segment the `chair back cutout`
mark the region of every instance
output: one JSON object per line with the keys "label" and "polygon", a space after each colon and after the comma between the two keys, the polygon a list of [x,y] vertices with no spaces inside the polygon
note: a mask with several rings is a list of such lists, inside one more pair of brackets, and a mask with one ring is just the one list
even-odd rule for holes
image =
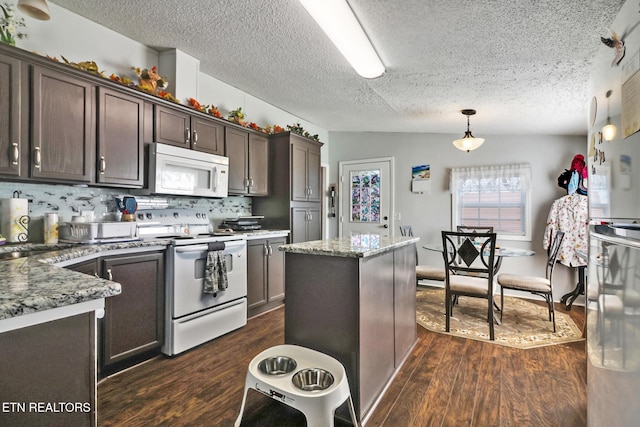
{"label": "chair back cutout", "polygon": [[442,231],[443,251],[443,255],[447,274],[470,275],[478,277],[485,277],[489,279],[489,286],[492,287],[495,259],[496,233],[462,232]]}

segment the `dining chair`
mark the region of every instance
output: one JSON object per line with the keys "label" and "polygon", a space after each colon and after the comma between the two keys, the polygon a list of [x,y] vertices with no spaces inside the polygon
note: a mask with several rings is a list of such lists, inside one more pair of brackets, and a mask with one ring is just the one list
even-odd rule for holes
{"label": "dining chair", "polygon": [[487,321],[489,325],[489,334],[490,340],[494,340],[494,324],[497,319],[494,311],[493,290],[494,266],[496,239],[496,233],[491,233],[442,231],[443,255],[445,266],[445,285],[446,331],[450,332],[450,321],[455,300],[460,304],[459,297],[463,296],[479,298],[487,299]]}
{"label": "dining chair", "polygon": [[560,250],[565,233],[561,231],[557,231],[549,248],[546,266],[545,277],[530,276],[508,273],[502,273],[497,276],[497,282],[500,287],[500,315],[502,320],[503,307],[504,305],[504,289],[528,292],[532,294],[540,296],[544,298],[548,307],[549,321],[552,321],[554,334],[556,332],[555,313],[554,306],[552,277],[554,269]]}
{"label": "dining chair", "polygon": [[[439,267],[432,266],[426,265],[421,265],[417,264],[418,260],[417,253],[417,247],[416,250],[416,285],[418,285],[420,280],[428,280],[444,282],[445,278],[445,273],[443,268]],[[412,227],[411,225],[399,226],[400,230],[401,236],[413,236]]]}
{"label": "dining chair", "polygon": [[458,232],[466,232],[487,233],[493,233],[494,231],[494,227],[492,226],[476,226],[458,225],[456,228]]}

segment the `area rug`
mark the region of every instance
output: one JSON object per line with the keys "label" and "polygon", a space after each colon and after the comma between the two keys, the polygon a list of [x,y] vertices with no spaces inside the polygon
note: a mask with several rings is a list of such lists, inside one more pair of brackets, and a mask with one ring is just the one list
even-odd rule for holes
{"label": "area rug", "polygon": [[[459,302],[454,308],[450,324],[450,335],[479,340],[502,345],[524,349],[583,340],[581,332],[569,315],[556,311],[556,333],[553,332],[553,325],[548,319],[548,313],[546,305],[540,305],[521,298],[505,296],[504,311],[501,325],[495,325],[494,332],[496,337],[494,341],[489,340],[489,326],[486,321],[487,301],[479,298],[465,297],[460,297]],[[416,302],[417,314],[417,320],[420,325],[433,332],[445,333],[445,323],[446,319],[444,301],[444,289],[438,288],[418,289]]]}

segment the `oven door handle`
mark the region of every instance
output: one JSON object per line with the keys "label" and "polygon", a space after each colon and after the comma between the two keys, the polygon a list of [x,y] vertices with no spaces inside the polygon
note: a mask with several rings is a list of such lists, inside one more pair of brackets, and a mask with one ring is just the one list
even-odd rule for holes
{"label": "oven door handle", "polygon": [[182,253],[199,252],[208,251],[208,246],[207,244],[203,244],[201,245],[190,245],[183,247],[176,247],[175,250],[176,253]]}
{"label": "oven door handle", "polygon": [[[199,252],[208,251],[208,244],[198,244],[196,245],[190,245],[178,247],[175,247],[175,252],[180,253]],[[224,241],[226,247],[225,252],[235,246],[242,246],[244,243],[244,241]]]}

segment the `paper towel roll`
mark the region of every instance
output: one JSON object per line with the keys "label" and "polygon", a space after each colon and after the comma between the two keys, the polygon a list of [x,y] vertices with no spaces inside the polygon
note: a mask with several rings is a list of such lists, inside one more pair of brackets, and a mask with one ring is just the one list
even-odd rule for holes
{"label": "paper towel roll", "polygon": [[29,220],[28,199],[11,198],[9,199],[2,199],[0,202],[0,233],[6,238],[7,242],[27,242],[28,238],[28,224]]}
{"label": "paper towel roll", "polygon": [[44,217],[44,244],[58,244],[58,213],[46,213]]}

